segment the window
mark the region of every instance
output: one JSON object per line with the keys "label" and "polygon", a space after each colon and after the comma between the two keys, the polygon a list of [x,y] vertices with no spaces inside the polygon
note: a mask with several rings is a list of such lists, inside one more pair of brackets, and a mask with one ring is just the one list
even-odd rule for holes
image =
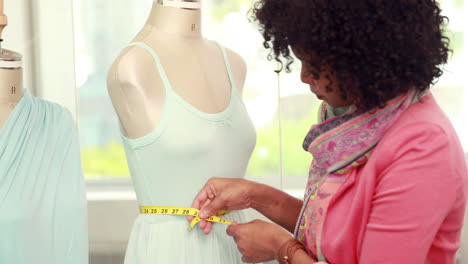
{"label": "window", "polygon": [[119,132],[118,121],[107,92],[106,85],[106,75],[111,64],[125,45],[130,41],[144,23],[153,1],[128,1],[118,0],[114,1],[76,0],[74,5],[75,44],[76,62],[76,84],[79,90],[80,137],[83,166],[87,179],[97,179],[129,177],[129,172],[127,167]]}
{"label": "window", "polygon": [[[240,0],[236,1],[203,1],[203,33],[206,38],[216,40],[240,54],[246,60],[248,67],[248,74],[244,90],[244,100],[257,129],[258,139],[247,173],[248,177],[280,187],[300,190],[304,186],[311,155],[302,150],[302,141],[309,128],[316,120],[316,111],[319,103],[306,86],[300,82],[298,64],[293,64],[293,73],[289,74],[284,73],[278,78],[274,72],[276,64],[266,60],[267,51],[262,47],[262,38],[255,25],[246,20],[251,1]],[[88,179],[125,178],[129,177],[116,117],[106,91],[106,73],[112,62],[123,48],[141,28],[147,17],[151,8],[152,1],[135,1],[131,3],[121,0],[112,1],[112,9],[109,1],[83,0],[76,0],[74,5],[76,62],[76,79],[79,92],[79,108],[82,154],[85,173]],[[444,1],[442,5],[445,15],[450,16],[449,33],[454,54],[446,68],[446,72],[433,89],[434,94],[456,127],[465,149],[468,150],[468,129],[465,121],[468,115],[467,103],[466,78],[463,73],[464,63],[464,26],[462,12],[463,0]]]}
{"label": "window", "polygon": [[[278,98],[279,93],[278,78],[274,72],[276,65],[266,60],[267,51],[262,48],[262,39],[255,26],[247,20],[247,12],[251,1],[208,1],[203,3],[203,33],[206,38],[216,40],[240,54],[246,61],[249,69],[244,91],[244,99],[252,119],[258,130],[258,141],[248,171],[248,176],[278,186],[280,185],[280,148],[289,154],[282,157],[286,160],[284,170],[304,179],[310,159],[308,154],[300,151],[303,137],[310,125],[310,120],[313,115],[312,110],[318,103],[299,80],[298,73],[281,76],[281,82],[289,88],[281,91],[281,102]],[[112,62],[118,54],[140,29],[144,23],[151,9],[152,1],[140,1],[128,6],[128,1],[113,1],[111,10],[108,2],[91,0],[77,0],[74,4],[76,64],[76,78],[79,95],[80,137],[82,148],[82,156],[85,173],[88,179],[128,178],[129,174],[120,137],[117,118],[108,96],[106,88],[106,74]],[[280,139],[279,116],[284,125],[283,131],[286,136]],[[298,102],[302,102],[300,107],[291,107]],[[284,113],[279,111],[280,105],[285,109]],[[239,35],[248,36],[240,39]]]}
{"label": "window", "polygon": [[[101,193],[92,197],[89,207],[91,219],[90,231],[91,251],[103,251],[108,263],[123,262],[115,259],[114,254],[123,254],[131,224],[132,210],[136,208],[135,204],[121,202],[135,198],[128,194],[129,175],[119,133],[118,122],[106,90],[106,73],[112,62],[121,50],[143,26],[150,10],[153,0],[71,0],[67,1],[59,0],[41,1],[15,0],[5,2],[5,12],[9,18],[9,23],[4,32],[4,47],[24,54],[24,86],[39,96],[59,103],[71,110],[78,120],[84,171],[89,182],[93,182],[93,187],[87,190],[105,189],[109,185],[116,189],[118,205],[105,202],[110,199],[108,193]],[[302,141],[309,128],[316,120],[316,113],[319,102],[300,81],[298,64],[293,64],[293,73],[278,76],[274,73],[275,63],[266,60],[267,51],[262,48],[262,39],[254,25],[248,22],[246,14],[253,1],[247,0],[213,0],[203,2],[203,28],[205,37],[216,40],[240,54],[248,64],[248,77],[244,89],[244,100],[258,133],[257,143],[247,174],[249,178],[282,188],[300,197],[306,181],[310,155],[301,149]],[[442,0],[441,4],[444,14],[450,18],[448,30],[454,52],[443,76],[432,90],[441,105],[455,126],[468,159],[468,99],[465,31],[467,26],[463,0]],[[108,221],[104,219],[110,211],[117,215],[122,211],[126,212]]]}

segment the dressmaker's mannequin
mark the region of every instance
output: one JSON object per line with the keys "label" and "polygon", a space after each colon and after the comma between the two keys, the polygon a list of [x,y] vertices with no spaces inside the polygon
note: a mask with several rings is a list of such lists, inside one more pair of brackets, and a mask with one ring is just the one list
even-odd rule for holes
{"label": "dressmaker's mannequin", "polygon": [[3,1],[0,0],[0,129],[16,105],[21,99],[23,95],[22,76],[22,71],[21,64],[22,56],[15,52],[1,48],[2,34],[3,29],[7,24],[7,19],[3,12]]}
{"label": "dressmaker's mannequin", "polygon": [[[146,24],[128,48],[124,49],[111,68],[108,77],[109,93],[119,118],[124,135],[123,139],[126,156],[139,206],[171,206],[181,208],[190,207],[194,197],[208,179],[221,176],[235,178],[243,178],[255,143],[255,129],[242,102],[239,89],[244,83],[246,67],[242,58],[231,51],[227,51],[216,43],[203,38],[200,27],[201,11],[196,6],[197,2],[164,1],[154,4]],[[215,230],[208,237],[198,228],[187,231],[188,222],[185,216],[140,213],[132,229],[125,257],[125,264],[173,263],[236,264],[241,263],[241,257],[234,242],[226,236],[226,225],[214,225]],[[228,221],[246,222],[243,212],[234,211],[225,216]]]}
{"label": "dressmaker's mannequin", "polygon": [[[22,69],[20,68],[12,69],[0,68],[0,129],[16,105],[21,99],[23,95],[22,78]],[[4,58],[4,54],[0,55],[0,59]]]}
{"label": "dressmaker's mannequin", "polygon": [[[229,81],[221,52],[216,43],[203,38],[201,31],[201,10],[180,8],[169,6],[170,1],[165,5],[155,1],[148,19],[142,30],[138,33],[132,42],[143,42],[152,48],[158,55],[175,92],[194,107],[202,112],[215,113],[223,111],[229,103],[231,92]],[[123,51],[113,64],[108,74],[108,90],[125,135],[130,138],[138,138],[146,135],[157,126],[165,99],[164,89],[153,59],[147,51],[137,47],[128,47]],[[230,62],[236,86],[241,89],[245,81],[246,69],[245,63],[241,57],[232,51],[227,50],[228,58]]]}
{"label": "dressmaker's mannequin", "polygon": [[[70,112],[62,106],[33,96],[22,86],[22,55],[0,47],[0,249],[0,263],[70,264],[88,264],[87,212],[85,190],[75,123]],[[0,0],[0,36],[7,23],[6,17],[3,13],[3,1]]]}

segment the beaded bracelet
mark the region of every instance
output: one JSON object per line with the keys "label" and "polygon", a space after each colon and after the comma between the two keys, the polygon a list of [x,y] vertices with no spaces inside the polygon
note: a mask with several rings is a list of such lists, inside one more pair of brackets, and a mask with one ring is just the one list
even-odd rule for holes
{"label": "beaded bracelet", "polygon": [[278,252],[278,256],[277,258],[280,264],[291,264],[292,262],[292,258],[296,250],[300,249],[305,250],[305,248],[303,244],[297,240],[293,238],[291,238],[282,244]]}

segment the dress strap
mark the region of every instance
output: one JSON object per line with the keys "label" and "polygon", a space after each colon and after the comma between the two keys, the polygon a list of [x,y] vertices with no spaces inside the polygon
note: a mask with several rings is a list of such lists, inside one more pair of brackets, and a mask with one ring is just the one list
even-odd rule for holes
{"label": "dress strap", "polygon": [[228,75],[230,82],[231,87],[233,94],[237,89],[234,81],[233,74],[231,68],[231,67],[226,51],[224,47],[217,42],[215,42],[221,50],[223,55],[225,65]]}
{"label": "dress strap", "polygon": [[173,90],[166,73],[162,64],[158,56],[154,50],[146,44],[142,42],[133,42],[129,44],[128,43],[127,47],[134,46],[138,46],[146,50],[150,53],[154,60],[158,71],[164,86],[166,92],[172,92],[172,90]]}

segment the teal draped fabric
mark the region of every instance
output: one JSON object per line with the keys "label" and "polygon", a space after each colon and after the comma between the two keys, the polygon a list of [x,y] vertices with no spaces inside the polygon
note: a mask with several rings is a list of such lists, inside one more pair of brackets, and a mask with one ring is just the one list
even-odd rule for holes
{"label": "teal draped fabric", "polygon": [[23,97],[17,105],[0,131],[0,264],[7,264],[84,264],[88,263],[88,239],[85,189],[75,124],[69,111],[59,105],[34,97],[26,89]]}

